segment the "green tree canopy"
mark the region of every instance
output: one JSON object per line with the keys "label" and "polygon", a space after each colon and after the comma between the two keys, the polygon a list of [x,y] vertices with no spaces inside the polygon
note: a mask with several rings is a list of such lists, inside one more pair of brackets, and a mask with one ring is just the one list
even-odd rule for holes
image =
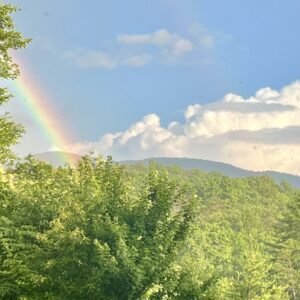
{"label": "green tree canopy", "polygon": [[[17,9],[13,6],[0,3],[0,79],[15,79],[18,75],[18,66],[14,63],[9,51],[25,47],[29,42],[31,40],[23,38],[20,32],[16,31],[11,14]],[[0,163],[5,161],[12,156],[10,149],[11,146],[15,144],[22,133],[23,129],[11,120],[9,114],[0,116]],[[0,105],[9,101],[11,96],[6,88],[2,86],[0,89]]]}

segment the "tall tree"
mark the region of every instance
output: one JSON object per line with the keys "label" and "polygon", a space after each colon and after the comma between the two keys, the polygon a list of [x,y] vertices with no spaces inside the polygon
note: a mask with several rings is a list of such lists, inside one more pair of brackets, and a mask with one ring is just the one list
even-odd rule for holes
{"label": "tall tree", "polygon": [[[11,15],[16,11],[16,7],[9,5],[0,3],[0,79],[14,79],[19,75],[18,66],[14,63],[9,51],[25,47],[29,43],[30,39],[25,39],[20,32],[16,31],[14,23]],[[22,133],[23,129],[12,121],[9,114],[0,115],[0,163],[4,162],[8,159],[12,157],[12,153],[10,147],[15,144]],[[11,97],[6,87],[0,86],[0,105],[8,102]]]}
{"label": "tall tree", "polygon": [[18,165],[15,171],[12,191],[8,190],[0,208],[0,299],[158,299],[162,299],[171,283],[176,285],[177,277],[172,266],[177,257],[177,251],[188,233],[190,225],[193,221],[195,198],[179,186],[178,182],[169,179],[168,175],[151,168],[148,174],[144,175],[139,186],[134,185],[132,178],[123,168],[109,160],[84,158],[77,168],[54,168],[44,163],[30,159],[26,162]]}

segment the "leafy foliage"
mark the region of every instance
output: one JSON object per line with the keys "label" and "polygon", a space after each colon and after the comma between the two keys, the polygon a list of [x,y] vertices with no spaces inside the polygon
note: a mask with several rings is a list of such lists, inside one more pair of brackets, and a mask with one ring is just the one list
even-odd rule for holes
{"label": "leafy foliage", "polygon": [[[9,51],[25,47],[30,40],[28,39],[24,39],[21,34],[15,30],[11,14],[16,11],[16,8],[10,5],[0,4],[0,79],[13,79],[17,77],[18,73],[18,66],[13,62]],[[23,131],[21,127],[16,125],[10,118],[8,114],[0,116],[0,163],[2,163],[12,156],[10,149],[10,146],[15,144]],[[9,101],[11,96],[5,87],[0,87],[0,105]]]}
{"label": "leafy foliage", "polygon": [[154,284],[160,284],[168,272],[171,264],[175,260],[178,248],[186,236],[193,217],[193,199],[189,199],[181,188],[165,174],[153,169],[143,179],[143,184],[139,187],[133,186],[131,178],[122,168],[111,161],[98,158],[96,162],[92,158],[85,157],[76,169],[66,168],[55,169],[48,165],[30,159],[26,162],[17,166],[13,173],[11,197],[4,197],[2,215],[4,229],[2,235],[3,250],[1,258],[3,268],[0,277],[0,284],[3,288],[8,281],[2,297],[17,299],[22,297],[37,298],[49,297],[56,299],[98,299],[100,294],[102,299],[137,299],[148,293]]}
{"label": "leafy foliage", "polygon": [[[277,185],[269,177],[233,179],[218,174],[195,171],[185,171],[177,167],[165,168],[152,163],[149,168],[139,165],[123,167],[113,162],[111,158],[105,159],[85,156],[76,167],[65,166],[57,168],[29,157],[24,161],[13,166],[0,169],[0,299],[16,300],[35,299],[149,299],[189,299],[224,300],[228,299],[269,300],[300,299],[300,192],[285,184]],[[8,5],[0,4],[0,78],[14,78],[19,73],[9,54],[9,50],[23,47],[29,42],[16,32],[10,15],[16,9]],[[9,147],[16,142],[23,130],[5,115],[0,118],[0,163],[6,162],[12,155]],[[0,91],[0,105],[11,97],[3,87]]]}

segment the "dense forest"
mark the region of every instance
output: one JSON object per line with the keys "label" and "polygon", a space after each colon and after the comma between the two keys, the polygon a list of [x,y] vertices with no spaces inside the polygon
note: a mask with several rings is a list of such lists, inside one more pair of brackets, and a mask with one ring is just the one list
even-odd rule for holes
{"label": "dense forest", "polygon": [[[84,156],[77,166],[56,167],[29,157],[24,161],[18,162],[11,151],[11,146],[17,142],[23,131],[7,114],[0,116],[0,299],[212,299],[271,299],[300,299],[300,191],[284,183],[278,184],[268,177],[254,177],[239,179],[232,179],[220,174],[197,171],[186,171],[177,167],[164,168],[156,164],[123,166],[113,162],[111,158]],[[0,78],[12,79],[18,76],[18,70],[9,53],[10,50],[24,47],[30,42],[15,30],[11,15],[16,10],[8,5],[0,4]],[[3,86],[0,90],[0,104],[7,102],[11,96]]]}

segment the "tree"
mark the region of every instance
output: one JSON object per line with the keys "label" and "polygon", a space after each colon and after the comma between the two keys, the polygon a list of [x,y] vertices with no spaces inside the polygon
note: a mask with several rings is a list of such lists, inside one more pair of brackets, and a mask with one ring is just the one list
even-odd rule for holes
{"label": "tree", "polygon": [[[16,31],[11,14],[17,9],[13,6],[0,3],[0,79],[14,79],[19,75],[18,67],[13,61],[9,51],[23,48],[28,44],[30,40],[24,38],[20,33]],[[4,163],[7,159],[12,158],[12,154],[10,147],[15,144],[22,133],[23,129],[12,121],[11,120],[9,114],[0,115],[0,163]],[[0,105],[9,101],[11,96],[5,87],[0,87]]]}
{"label": "tree", "polygon": [[287,210],[277,226],[277,230],[276,243],[274,244],[275,254],[275,269],[278,273],[280,278],[287,286],[287,290],[290,296],[290,299],[295,300],[300,299],[300,194],[298,190],[297,192],[290,192],[290,202],[287,207]]}
{"label": "tree", "polygon": [[0,246],[2,250],[0,276],[0,298],[9,299],[110,299],[161,299],[160,295],[165,293],[166,285],[177,280],[176,274],[172,274],[172,267],[177,257],[177,251],[184,240],[193,221],[193,198],[176,182],[170,180],[165,172],[159,172],[153,167],[141,178],[142,182],[138,185],[134,185],[130,175],[120,166],[110,160],[96,159],[85,157],[76,169],[68,168],[54,168],[46,164],[30,159],[26,162],[18,165],[14,173],[13,186],[9,194],[3,201],[0,224],[2,235]]}
{"label": "tree", "polygon": [[[17,239],[14,238],[16,231],[7,217],[6,218],[4,206],[8,203],[13,203],[16,195],[11,188],[10,183],[10,177],[1,169],[1,165],[13,157],[10,147],[16,143],[23,131],[22,127],[16,124],[11,120],[10,115],[7,113],[0,116],[0,204],[0,265],[0,297],[4,299],[3,295],[5,295],[7,291],[11,290],[13,285],[13,280],[8,280],[6,272],[7,267],[13,269],[12,265],[9,267],[5,264],[7,257],[11,254],[10,249],[10,245],[14,245],[14,250],[22,246]],[[14,64],[9,51],[25,47],[29,43],[29,39],[23,38],[21,34],[15,30],[14,23],[11,14],[16,11],[16,8],[10,5],[7,5],[0,3],[0,79],[15,79],[18,75],[18,68],[16,64]],[[6,88],[2,86],[0,88],[0,106],[10,100],[11,96]],[[17,270],[18,260],[16,259],[13,263]],[[3,276],[6,276],[6,281],[2,281]],[[10,298],[9,297],[5,299],[15,299],[14,297]],[[16,271],[15,276],[19,273]]]}

